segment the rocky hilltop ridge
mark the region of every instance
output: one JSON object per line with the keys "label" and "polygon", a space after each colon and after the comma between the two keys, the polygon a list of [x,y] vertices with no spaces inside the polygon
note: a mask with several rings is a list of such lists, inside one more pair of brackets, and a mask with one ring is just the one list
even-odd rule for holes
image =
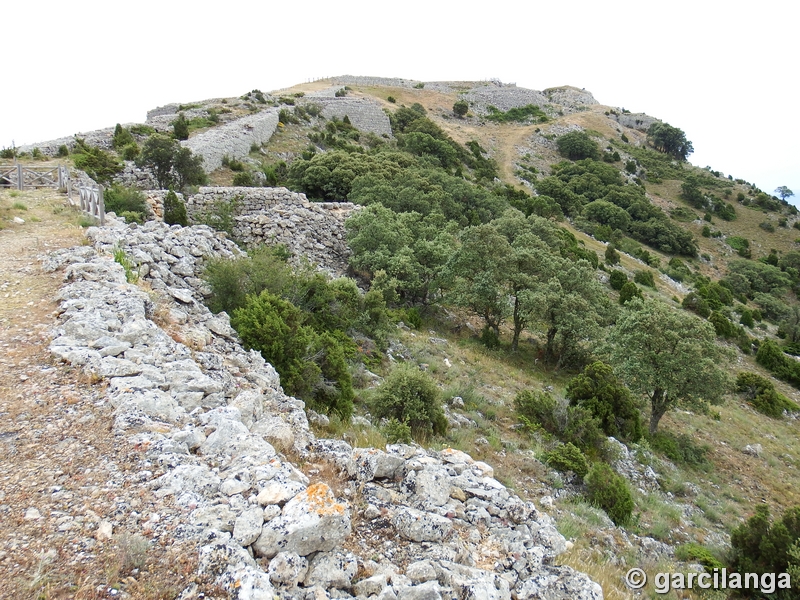
{"label": "rocky hilltop ridge", "polygon": [[[174,535],[203,540],[198,573],[235,598],[525,599],[532,598],[603,598],[600,586],[572,568],[554,565],[553,559],[568,547],[548,516],[522,500],[494,478],[492,468],[459,451],[428,452],[417,446],[391,445],[385,449],[355,448],[340,440],[318,439],[311,430],[301,401],[284,395],[276,372],[256,353],[243,350],[224,313],[213,316],[202,303],[204,289],[198,273],[204,261],[214,256],[236,256],[238,248],[205,226],[181,228],[153,221],[141,227],[113,222],[108,226],[87,230],[91,245],[58,252],[48,260],[48,270],[63,272],[59,322],[50,346],[52,354],[107,384],[106,400],[114,407],[113,429],[120,441],[141,448],[143,486],[159,497],[172,500],[173,513],[147,525],[154,531],[168,527]],[[143,287],[127,283],[125,272],[108,253],[122,247],[141,270]],[[184,589],[181,599],[201,597],[197,582]]]}

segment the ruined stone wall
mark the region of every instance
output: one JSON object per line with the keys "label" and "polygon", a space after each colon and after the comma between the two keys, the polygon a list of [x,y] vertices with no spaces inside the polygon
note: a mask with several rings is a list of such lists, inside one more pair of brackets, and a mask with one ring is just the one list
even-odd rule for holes
{"label": "ruined stone wall", "polygon": [[252,145],[258,146],[269,141],[278,126],[278,108],[269,108],[255,114],[243,117],[196,135],[180,143],[185,147],[189,148],[195,154],[203,157],[203,167],[206,172],[211,172],[222,166],[222,160],[224,156],[237,159],[245,158],[249,153]]}
{"label": "ruined stone wall", "polygon": [[307,102],[321,105],[323,109],[321,115],[327,119],[335,117],[342,119],[347,116],[354,127],[364,132],[370,132],[383,136],[391,136],[392,132],[389,118],[378,103],[372,100],[343,97],[331,97],[309,96]]}
{"label": "ruined stone wall", "polygon": [[[205,187],[186,199],[187,213],[191,220],[202,221],[204,212],[213,211],[215,204],[233,202],[235,224],[233,229],[234,237],[248,246],[264,244],[283,244],[296,257],[304,257],[324,270],[337,276],[346,273],[350,251],[346,243],[345,220],[359,207],[351,203],[319,203],[309,202],[304,194],[292,192],[284,188]],[[160,213],[157,206],[155,212]]]}
{"label": "ruined stone wall", "polygon": [[[154,539],[180,536],[201,542],[197,577],[187,577],[188,582],[207,580],[238,600],[318,598],[440,599],[449,598],[603,600],[602,588],[585,575],[553,562],[569,546],[551,517],[495,479],[492,467],[458,450],[426,451],[418,446],[389,445],[384,448],[354,448],[342,440],[316,438],[310,429],[303,402],[283,393],[277,373],[256,351],[244,351],[225,314],[212,315],[202,302],[208,292],[200,276],[206,259],[236,256],[237,248],[207,227],[182,228],[151,221],[141,227],[114,224],[86,231],[92,245],[59,252],[47,259],[49,270],[62,272],[65,284],[58,296],[60,317],[49,348],[54,356],[106,384],[104,397],[114,408],[112,430],[121,444],[136,448],[141,474],[139,486],[114,494],[173,499],[148,526]],[[336,476],[315,483],[286,457],[295,455],[315,464],[331,465]],[[127,282],[123,268],[111,258],[113,249],[123,249],[148,286],[147,291]],[[198,583],[189,583],[179,598],[198,597]]]}

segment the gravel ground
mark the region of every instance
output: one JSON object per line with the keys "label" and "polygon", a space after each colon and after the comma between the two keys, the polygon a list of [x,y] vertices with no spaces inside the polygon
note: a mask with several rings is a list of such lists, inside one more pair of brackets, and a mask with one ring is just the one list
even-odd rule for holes
{"label": "gravel ground", "polygon": [[171,498],[159,499],[143,483],[161,474],[157,466],[143,462],[141,449],[114,438],[110,430],[112,409],[105,399],[104,385],[91,380],[78,371],[52,360],[47,347],[57,308],[53,298],[61,283],[61,273],[43,273],[38,258],[49,251],[82,243],[83,231],[77,224],[79,217],[65,206],[65,196],[49,190],[17,193],[0,192],[0,379],[0,593],[0,598],[174,598],[195,576],[197,543],[181,539],[181,531],[173,525],[181,511],[171,506]]}

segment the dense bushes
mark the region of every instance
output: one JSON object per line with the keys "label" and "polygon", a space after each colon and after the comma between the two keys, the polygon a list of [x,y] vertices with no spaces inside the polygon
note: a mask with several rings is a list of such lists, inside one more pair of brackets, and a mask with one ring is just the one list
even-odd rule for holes
{"label": "dense bushes", "polygon": [[565,214],[573,217],[581,214],[589,220],[618,229],[638,240],[667,253],[694,256],[698,249],[691,233],[671,221],[663,211],[648,200],[642,186],[626,184],[616,167],[594,160],[587,159],[575,162],[563,162],[552,166],[552,175],[534,182],[539,196],[546,196],[556,202]]}
{"label": "dense bushes", "polygon": [[[791,551],[800,538],[800,507],[795,506],[787,510],[779,521],[771,522],[769,509],[766,505],[757,506],[753,516],[734,530],[731,535],[732,558],[731,563],[732,570],[741,573],[785,573],[793,565],[797,566],[796,552]],[[794,596],[786,596],[794,598],[798,597],[796,591]]]}
{"label": "dense bushes", "polygon": [[183,226],[188,226],[188,220],[186,208],[184,203],[171,188],[164,197],[163,206],[163,218],[164,222],[171,225],[176,224]]}
{"label": "dense bushes", "polygon": [[742,394],[745,399],[758,411],[773,418],[782,418],[784,411],[799,411],[800,407],[785,396],[776,391],[771,381],[754,373],[742,372],[737,376],[736,385],[736,391]]}
{"label": "dense bushes", "polygon": [[605,434],[625,441],[636,442],[643,436],[640,413],[641,407],[630,392],[614,374],[610,366],[601,362],[595,362],[585,368],[583,373],[573,378],[567,386],[566,395],[572,405],[584,407],[590,411],[592,415],[598,419],[601,427]]}
{"label": "dense bushes", "polygon": [[596,506],[604,510],[616,525],[624,525],[630,521],[634,506],[633,498],[629,487],[625,479],[617,473],[606,463],[594,463],[585,479],[588,499]]}
{"label": "dense bushes", "polygon": [[543,431],[558,438],[565,443],[571,443],[584,452],[595,454],[602,446],[605,439],[598,420],[593,416],[589,409],[579,406],[571,405],[565,400],[555,398],[550,393],[525,390],[518,393],[514,401],[514,406],[522,422],[532,431]]}
{"label": "dense bushes", "polygon": [[119,160],[110,153],[105,151],[98,147],[87,145],[84,140],[78,138],[74,147],[72,156],[76,168],[83,170],[93,179],[99,183],[104,184],[109,184],[113,176],[122,171],[123,167]]}
{"label": "dense bushes", "polygon": [[106,211],[113,211],[119,216],[125,217],[129,221],[143,223],[146,219],[149,211],[145,197],[141,191],[123,186],[118,184],[114,184],[104,191],[103,197]]}
{"label": "dense bushes", "polygon": [[562,156],[571,160],[599,159],[599,148],[597,143],[584,131],[573,131],[559,137],[556,143],[559,152]]}
{"label": "dense bushes", "polygon": [[545,459],[548,464],[555,469],[566,473],[571,471],[581,478],[585,477],[589,468],[587,460],[581,450],[571,443],[569,443],[559,445],[545,455]]}
{"label": "dense bushes", "polygon": [[447,423],[439,397],[439,393],[433,380],[426,374],[413,366],[398,366],[389,375],[377,391],[374,403],[374,413],[379,418],[389,418],[409,426],[414,436],[426,439],[432,434],[440,435],[446,433]]}
{"label": "dense bushes", "polygon": [[514,107],[507,111],[502,111],[493,106],[488,106],[489,114],[486,118],[490,121],[501,123],[518,122],[527,122],[532,120],[538,122],[543,123],[548,120],[547,115],[536,105],[529,104],[521,107]]}
{"label": "dense bushes", "polygon": [[256,249],[247,258],[210,261],[206,269],[205,277],[212,290],[208,303],[212,311],[226,310],[233,315],[231,321],[247,347],[258,350],[277,369],[286,392],[298,396],[314,407],[325,412],[335,412],[346,419],[352,412],[353,389],[348,363],[373,360],[379,348],[384,347],[389,324],[383,297],[375,290],[363,295],[351,279],[329,280],[322,274],[309,269],[292,270],[285,262],[286,255],[276,249]]}
{"label": "dense bushes", "polygon": [[669,432],[661,431],[650,436],[649,441],[652,448],[662,453],[674,463],[686,465],[699,470],[708,471],[712,469],[712,463],[706,458],[710,447],[696,444],[690,437],[684,434],[673,434]]}
{"label": "dense bushes", "polygon": [[768,370],[776,377],[790,384],[796,388],[800,389],[800,363],[786,355],[773,340],[765,340],[760,346],[756,355],[756,362]]}

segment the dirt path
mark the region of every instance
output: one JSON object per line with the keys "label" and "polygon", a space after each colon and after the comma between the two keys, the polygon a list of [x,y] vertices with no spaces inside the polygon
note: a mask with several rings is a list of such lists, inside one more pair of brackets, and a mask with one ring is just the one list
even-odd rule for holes
{"label": "dirt path", "polygon": [[81,372],[53,361],[47,347],[58,309],[54,297],[61,285],[62,273],[46,274],[37,258],[50,251],[80,244],[84,237],[79,216],[65,205],[65,196],[54,191],[4,192],[0,193],[0,422],[0,598],[172,598],[182,589],[195,569],[196,549],[175,544],[171,539],[148,537],[147,521],[164,510],[138,482],[143,476],[135,447],[120,447],[110,431],[111,408],[104,400],[104,387],[88,380]]}

